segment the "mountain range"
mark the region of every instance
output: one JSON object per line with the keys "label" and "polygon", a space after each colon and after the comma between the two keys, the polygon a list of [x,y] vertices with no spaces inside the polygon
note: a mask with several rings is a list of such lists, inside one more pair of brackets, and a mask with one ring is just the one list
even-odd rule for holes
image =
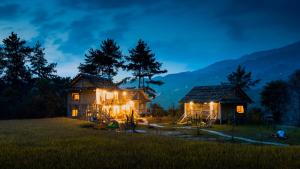
{"label": "mountain range", "polygon": [[237,59],[225,60],[214,63],[204,68],[195,71],[185,72],[156,77],[157,80],[162,80],[165,84],[155,88],[158,93],[158,97],[154,101],[167,108],[173,105],[177,105],[179,100],[194,86],[207,85],[216,85],[226,81],[227,75],[236,70],[237,66],[240,65],[245,66],[247,71],[251,71],[255,79],[259,79],[261,80],[259,84],[248,92],[251,98],[257,103],[259,103],[259,93],[263,86],[268,82],[274,80],[286,80],[296,69],[300,69],[300,41],[283,47],[270,50],[260,51],[245,55]]}

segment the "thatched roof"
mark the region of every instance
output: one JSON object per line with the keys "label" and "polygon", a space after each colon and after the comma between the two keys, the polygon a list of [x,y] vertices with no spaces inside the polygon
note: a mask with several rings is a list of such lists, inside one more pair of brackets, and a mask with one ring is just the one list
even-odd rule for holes
{"label": "thatched roof", "polygon": [[251,103],[252,101],[249,97],[244,91],[240,90],[235,90],[232,86],[228,85],[219,85],[215,86],[198,86],[193,88],[185,97],[180,100],[180,102],[190,102],[190,101],[202,103],[207,102],[211,102],[211,101],[215,102],[230,103]]}

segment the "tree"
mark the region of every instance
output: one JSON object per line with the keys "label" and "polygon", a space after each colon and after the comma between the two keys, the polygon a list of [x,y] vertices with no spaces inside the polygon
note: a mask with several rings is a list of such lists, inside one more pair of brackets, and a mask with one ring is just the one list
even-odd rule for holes
{"label": "tree", "polygon": [[255,86],[261,80],[253,80],[252,77],[252,73],[250,72],[246,72],[245,67],[243,67],[240,65],[239,65],[236,70],[236,71],[229,74],[227,78],[229,82],[229,84],[233,86],[236,89],[241,89],[246,90],[250,88],[251,87]]}
{"label": "tree", "polygon": [[282,119],[284,111],[285,112],[286,111],[288,102],[289,102],[288,85],[285,81],[277,80],[279,81],[273,81],[269,83],[264,87],[262,92],[261,93],[261,105],[265,107],[266,109],[267,110],[272,113],[274,121],[277,123],[280,123]]}
{"label": "tree", "polygon": [[4,53],[2,52],[3,48],[0,47],[0,80],[2,77],[4,68],[6,67],[6,61],[5,63]]}
{"label": "tree", "polygon": [[0,51],[1,51],[1,55],[4,59],[6,63],[6,68],[4,77],[7,83],[13,85],[13,86],[17,85],[20,86],[25,83],[26,83],[30,80],[31,76],[31,74],[29,68],[25,65],[26,59],[28,59],[32,51],[31,47],[26,46],[26,41],[20,39],[16,34],[12,32],[10,36],[7,38],[3,40],[3,46]]}
{"label": "tree", "polygon": [[124,65],[123,56],[121,52],[120,48],[114,40],[110,39],[103,40],[100,46],[100,49],[93,49],[91,48],[88,53],[88,54],[85,55],[85,62],[84,64],[80,64],[79,69],[80,72],[85,73],[96,75],[100,75],[101,76],[112,80],[114,76],[116,76],[120,68],[124,68]]}
{"label": "tree", "polygon": [[298,114],[299,118],[298,116],[299,123],[300,125],[300,69],[298,70],[297,70],[291,75],[289,79],[289,83],[292,89],[297,93],[298,97]]}
{"label": "tree", "polygon": [[97,54],[97,50],[91,49],[89,49],[88,54],[85,54],[85,62],[84,64],[80,63],[79,70],[81,73],[85,73],[93,75],[97,75],[99,73],[96,71],[97,67],[96,69],[96,64],[94,62],[94,58],[95,58]]}
{"label": "tree", "polygon": [[42,48],[40,43],[38,42],[37,42],[33,49],[33,55],[30,57],[31,67],[33,74],[42,79],[49,79],[54,77],[55,76],[54,73],[56,73],[55,66],[56,68],[56,64],[54,63],[48,64],[47,60],[45,58],[44,48]]}
{"label": "tree", "polygon": [[154,116],[163,116],[167,115],[167,112],[162,108],[164,107],[162,107],[158,104],[156,103],[154,103],[150,105],[150,113]]}
{"label": "tree", "polygon": [[[156,60],[154,52],[153,54],[152,52],[148,46],[143,40],[139,40],[137,46],[129,51],[130,55],[130,56],[126,58],[129,63],[127,66],[127,70],[132,71],[135,78],[136,79],[138,79],[138,88],[143,88],[150,96],[155,97],[156,93],[155,90],[150,87],[150,84],[158,85],[162,85],[164,83],[161,81],[152,79],[154,75],[162,74],[167,72],[167,70],[163,70],[161,69],[162,63],[157,62]],[[147,79],[145,81],[145,78],[149,78]]]}

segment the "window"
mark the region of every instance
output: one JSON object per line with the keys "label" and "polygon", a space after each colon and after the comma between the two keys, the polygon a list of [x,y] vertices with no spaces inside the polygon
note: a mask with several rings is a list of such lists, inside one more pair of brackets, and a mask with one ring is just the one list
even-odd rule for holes
{"label": "window", "polygon": [[72,93],[72,99],[75,101],[79,101],[80,97],[79,93]]}
{"label": "window", "polygon": [[242,105],[238,105],[236,108],[237,113],[244,113],[244,106]]}
{"label": "window", "polygon": [[79,109],[75,108],[73,109],[72,110],[72,117],[77,117],[78,115],[78,110]]}

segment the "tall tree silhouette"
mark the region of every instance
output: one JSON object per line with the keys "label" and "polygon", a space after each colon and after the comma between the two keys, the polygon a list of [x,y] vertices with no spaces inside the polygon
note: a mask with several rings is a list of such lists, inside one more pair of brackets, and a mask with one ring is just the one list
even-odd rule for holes
{"label": "tall tree silhouette", "polygon": [[161,81],[157,81],[152,79],[153,76],[167,72],[167,70],[162,70],[161,68],[162,64],[157,61],[156,60],[155,55],[145,42],[143,40],[139,40],[137,46],[129,51],[130,55],[127,57],[127,61],[129,62],[127,66],[127,70],[129,70],[133,72],[133,76],[138,80],[138,88],[143,88],[150,96],[155,97],[155,90],[148,85],[153,84],[157,85],[161,85],[164,83]]}
{"label": "tall tree silhouette", "polygon": [[239,65],[236,70],[236,71],[229,74],[227,78],[230,84],[236,89],[241,89],[246,90],[250,88],[251,87],[255,86],[261,80],[253,80],[252,77],[252,73],[250,72],[246,72],[245,67],[243,67],[240,65]]}
{"label": "tall tree silhouette", "polygon": [[289,83],[293,90],[297,93],[298,99],[297,98],[298,102],[298,122],[299,124],[297,125],[300,125],[300,69],[298,70],[297,70],[291,75],[289,79]]}
{"label": "tall tree silhouette", "polygon": [[3,48],[0,47],[0,80],[2,80],[3,73],[4,67],[5,69],[6,64],[4,56],[5,56],[3,52],[2,53]]}
{"label": "tall tree silhouette", "polygon": [[54,63],[48,64],[47,60],[45,58],[44,48],[42,48],[40,43],[38,42],[37,42],[34,47],[32,56],[30,57],[31,67],[33,74],[37,76],[39,78],[45,79],[49,79],[55,76],[54,73],[56,73],[55,66],[56,68],[56,64]]}
{"label": "tall tree silhouette", "polygon": [[261,105],[263,106],[269,111],[273,114],[274,121],[277,123],[280,123],[284,112],[286,111],[287,105],[289,101],[288,86],[288,84],[284,81],[279,80],[277,81],[273,81],[269,83],[266,85],[261,93]]}
{"label": "tall tree silhouette", "polygon": [[30,55],[32,50],[30,47],[26,46],[26,41],[22,40],[13,32],[12,32],[10,36],[7,38],[3,40],[3,46],[1,49],[1,54],[4,59],[6,62],[5,76],[4,77],[7,83],[13,85],[19,85],[23,83],[27,83],[31,77],[31,74],[29,68],[25,66],[26,59],[28,59]]}
{"label": "tall tree silhouette", "polygon": [[93,49],[91,48],[88,53],[88,54],[85,55],[85,63],[79,65],[79,72],[86,73],[95,75],[99,75],[106,78],[111,79],[118,74],[118,69],[123,68],[124,68],[124,63],[123,56],[121,52],[120,48],[114,40],[110,39],[107,39],[101,42],[100,49]]}

